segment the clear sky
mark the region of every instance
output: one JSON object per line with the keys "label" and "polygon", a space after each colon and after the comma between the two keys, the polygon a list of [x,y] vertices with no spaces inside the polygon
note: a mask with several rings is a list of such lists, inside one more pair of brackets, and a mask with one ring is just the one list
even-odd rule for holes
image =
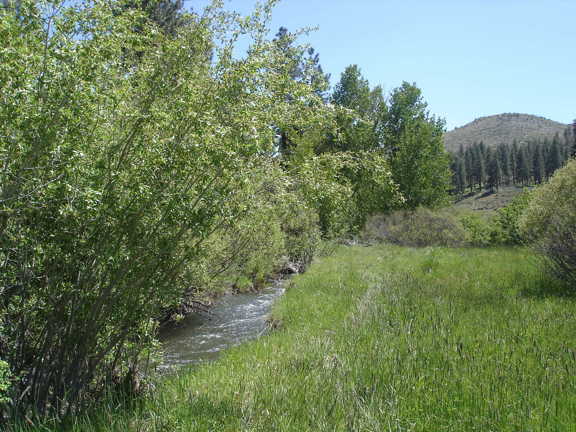
{"label": "clear sky", "polygon": [[[317,30],[301,41],[312,45],[320,55],[320,61],[325,71],[331,74],[333,86],[347,65],[357,64],[372,86],[381,84],[386,93],[404,81],[415,82],[422,90],[431,112],[446,119],[448,129],[463,125],[478,117],[508,112],[529,113],[569,124],[576,116],[576,0],[284,0],[275,8],[272,24],[273,33],[282,25],[292,31],[307,26],[319,26]],[[255,0],[224,0],[227,7],[245,14],[252,10]],[[209,0],[192,0],[185,3],[199,9]]]}

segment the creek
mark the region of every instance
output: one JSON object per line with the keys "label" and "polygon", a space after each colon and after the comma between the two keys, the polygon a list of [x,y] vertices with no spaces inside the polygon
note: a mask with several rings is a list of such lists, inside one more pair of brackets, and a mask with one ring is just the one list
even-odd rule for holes
{"label": "creek", "polygon": [[241,343],[258,337],[266,332],[268,327],[267,320],[274,301],[284,293],[285,280],[280,280],[267,287],[255,293],[237,294],[226,295],[217,300],[208,314],[191,314],[176,326],[162,332],[160,336],[164,352],[164,359],[161,369],[173,369],[181,366],[200,363],[216,359],[223,350]]}

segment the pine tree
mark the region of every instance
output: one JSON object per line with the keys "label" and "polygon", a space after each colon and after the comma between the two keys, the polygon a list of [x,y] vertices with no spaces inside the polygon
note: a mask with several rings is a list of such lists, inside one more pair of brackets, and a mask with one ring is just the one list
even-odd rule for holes
{"label": "pine tree", "polygon": [[[279,73],[287,73],[294,81],[308,84],[312,87],[313,91],[325,101],[327,97],[326,92],[328,91],[330,75],[324,73],[319,61],[319,54],[311,47],[305,50],[301,47],[295,45],[296,34],[290,33],[286,27],[280,27],[273,40],[274,44],[279,53],[279,59],[277,66]],[[278,140],[277,144],[279,153],[285,156],[293,154],[294,148],[294,144],[291,136],[300,132],[295,128],[287,127],[283,129],[277,128],[277,132]],[[289,102],[294,100],[295,96],[287,94],[286,98]]]}
{"label": "pine tree", "polygon": [[497,148],[497,156],[499,160],[501,167],[502,173],[502,177],[501,182],[504,183],[509,184],[511,175],[510,156],[510,150],[508,145],[504,144],[500,144]]}
{"label": "pine tree", "polygon": [[491,190],[493,192],[498,190],[502,181],[502,171],[500,161],[498,155],[491,152],[490,151],[487,155],[489,159],[488,168],[488,174],[487,183]]}
{"label": "pine tree", "polygon": [[574,144],[573,125],[569,125],[564,131],[563,136],[563,141],[561,146],[562,156],[564,161],[570,157],[570,151]]}
{"label": "pine tree", "polygon": [[552,157],[551,156],[554,140],[557,139],[559,140],[559,135],[557,132],[552,139],[546,139],[546,143],[544,147],[543,146],[544,168],[544,180],[547,180],[549,177],[549,168],[548,164]]}
{"label": "pine tree", "polygon": [[576,157],[576,118],[573,122],[572,127],[572,141],[573,139],[572,147],[570,155],[572,157]]}
{"label": "pine tree", "polygon": [[464,168],[466,175],[466,183],[468,187],[472,190],[473,189],[474,179],[473,174],[474,170],[473,165],[474,157],[472,149],[469,147],[465,150],[464,157]]}
{"label": "pine tree", "polygon": [[464,159],[458,156],[455,156],[452,164],[454,188],[458,195],[462,195],[464,193],[466,186],[466,177],[465,164]]}
{"label": "pine tree", "polygon": [[484,160],[485,164],[487,164],[487,159],[486,157],[488,152],[488,148],[484,142],[482,141],[480,141],[480,143],[478,145],[479,150]]}
{"label": "pine tree", "polygon": [[545,178],[545,161],[543,153],[543,145],[538,144],[533,147],[533,175],[535,183],[541,184]]}
{"label": "pine tree", "polygon": [[546,160],[546,177],[550,178],[557,169],[561,168],[563,164],[563,160],[561,147],[560,138],[558,134],[556,134],[553,139],[550,149],[548,152]]}
{"label": "pine tree", "polygon": [[330,74],[324,72],[320,62],[319,52],[318,54],[313,47],[309,47],[306,56],[304,56],[304,77],[308,77],[304,80],[314,89],[314,91],[324,102],[328,101],[327,93],[329,88]]}
{"label": "pine tree", "polygon": [[466,167],[464,162],[461,158],[460,161],[459,168],[457,172],[460,189],[462,195],[465,191],[467,183],[467,176]]}
{"label": "pine tree", "polygon": [[518,160],[519,149],[518,144],[516,140],[513,140],[512,146],[510,152],[510,161],[512,178],[512,182],[515,184],[519,183],[518,168],[519,165]]}
{"label": "pine tree", "polygon": [[293,80],[305,83],[311,86],[316,94],[326,100],[326,93],[329,87],[330,74],[323,73],[319,55],[312,46],[305,50],[301,47],[294,45],[297,35],[290,33],[286,27],[280,27],[273,40],[273,42],[282,55],[279,63],[279,67],[287,71]]}
{"label": "pine tree", "polygon": [[486,180],[486,165],[485,152],[484,154],[485,148],[482,142],[476,147],[475,157],[476,171],[476,179],[479,187],[481,190]]}
{"label": "pine tree", "polygon": [[527,153],[526,146],[523,146],[519,148],[517,156],[517,181],[523,185],[529,184],[531,176],[531,172],[529,158]]}
{"label": "pine tree", "polygon": [[166,35],[175,36],[180,28],[190,24],[192,22],[191,15],[184,11],[184,0],[132,0],[124,4],[124,8],[142,10]]}
{"label": "pine tree", "polygon": [[461,167],[456,167],[455,174],[459,179],[458,181],[461,185],[461,193],[465,193],[464,192],[468,184],[468,174],[466,168],[467,164],[466,159],[466,153],[462,144],[460,144],[458,152],[456,158],[460,161]]}

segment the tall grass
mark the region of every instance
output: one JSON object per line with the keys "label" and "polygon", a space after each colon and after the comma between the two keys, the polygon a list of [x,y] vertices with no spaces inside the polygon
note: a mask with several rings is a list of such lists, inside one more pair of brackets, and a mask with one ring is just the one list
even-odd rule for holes
{"label": "tall grass", "polygon": [[571,430],[576,428],[576,308],[573,299],[556,295],[540,295],[543,284],[551,283],[541,276],[529,251],[518,249],[413,249],[387,246],[344,248],[314,264],[308,273],[298,276],[275,309],[274,316],[281,328],[258,340],[230,350],[219,362],[186,371],[159,384],[153,395],[130,406],[111,404],[86,417],[72,419],[68,429],[76,431],[242,431],[305,431],[310,430],[353,431]]}

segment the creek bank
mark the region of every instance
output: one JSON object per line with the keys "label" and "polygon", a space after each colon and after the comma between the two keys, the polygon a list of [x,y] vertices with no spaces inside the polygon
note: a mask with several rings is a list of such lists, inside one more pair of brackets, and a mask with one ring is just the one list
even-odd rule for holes
{"label": "creek bank", "polygon": [[216,359],[224,349],[238,345],[248,340],[255,339],[268,331],[271,327],[269,323],[269,314],[274,303],[285,291],[286,279],[281,279],[255,293],[229,294],[221,297],[212,304],[209,314],[193,314],[182,320],[178,325],[160,332],[160,340],[163,346],[164,359],[160,369],[171,369],[185,365],[196,364]]}
{"label": "creek bank", "polygon": [[270,286],[278,283],[296,274],[303,273],[306,269],[306,265],[302,263],[297,263],[284,259],[275,272],[267,276],[263,282],[251,285],[248,289],[232,284],[226,289],[220,292],[216,291],[206,293],[202,299],[198,298],[193,291],[183,297],[182,301],[177,305],[163,310],[158,320],[160,335],[165,334],[178,327],[191,316],[196,315],[207,317],[211,315],[214,304],[222,297],[231,295],[248,294],[256,294]]}
{"label": "creek bank", "polygon": [[269,277],[262,288],[249,291],[238,292],[233,289],[213,299],[209,304],[196,301],[190,305],[186,305],[185,314],[178,322],[169,322],[160,327],[159,338],[163,345],[164,357],[160,370],[168,370],[185,365],[196,364],[216,359],[222,350],[258,337],[275,327],[269,316],[273,304],[285,291],[287,279],[291,276],[300,272],[301,268],[292,263],[288,263],[275,273],[273,277]]}

